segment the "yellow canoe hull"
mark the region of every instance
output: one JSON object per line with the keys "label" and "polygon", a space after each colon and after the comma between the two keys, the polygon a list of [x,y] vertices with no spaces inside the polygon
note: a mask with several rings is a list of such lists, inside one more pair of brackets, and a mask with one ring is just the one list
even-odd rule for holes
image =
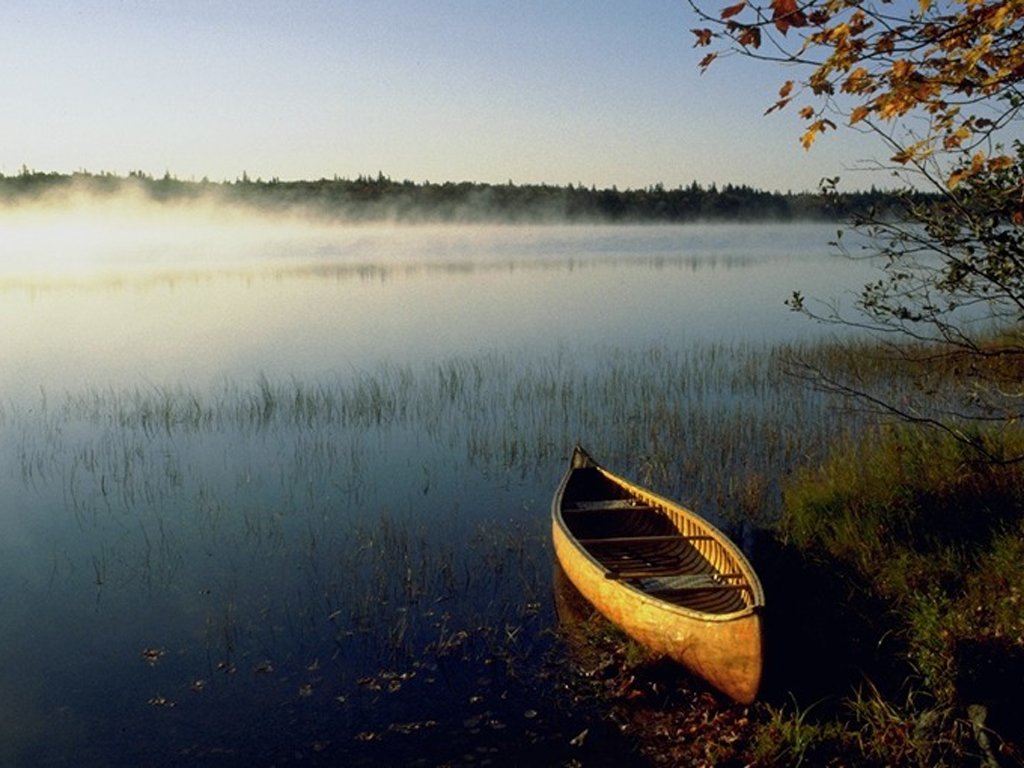
{"label": "yellow canoe hull", "polygon": [[[608,619],[653,653],[671,658],[737,702],[750,704],[757,696],[763,669],[762,612],[765,598],[758,578],[742,552],[718,529],[689,510],[609,472],[578,448],[552,503],[552,533],[555,554],[565,574],[580,593]],[[577,473],[588,472],[584,482]]]}

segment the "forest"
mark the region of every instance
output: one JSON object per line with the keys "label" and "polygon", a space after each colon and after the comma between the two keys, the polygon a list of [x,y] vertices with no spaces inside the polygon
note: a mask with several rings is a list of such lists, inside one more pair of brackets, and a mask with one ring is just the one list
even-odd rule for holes
{"label": "forest", "polygon": [[744,185],[704,186],[697,182],[670,189],[659,183],[642,189],[597,188],[574,184],[567,185],[459,182],[395,181],[384,175],[292,181],[253,179],[245,173],[235,181],[181,180],[167,173],[158,178],[136,170],[126,176],[80,171],[72,173],[40,172],[23,167],[17,175],[0,175],[0,201],[11,206],[73,193],[101,197],[133,192],[159,202],[183,202],[212,197],[222,202],[284,213],[300,212],[320,218],[362,221],[538,223],[545,222],[680,223],[698,221],[832,220],[845,221],[856,214],[896,215],[908,201],[906,192],[897,193],[873,188],[859,192],[767,192]]}

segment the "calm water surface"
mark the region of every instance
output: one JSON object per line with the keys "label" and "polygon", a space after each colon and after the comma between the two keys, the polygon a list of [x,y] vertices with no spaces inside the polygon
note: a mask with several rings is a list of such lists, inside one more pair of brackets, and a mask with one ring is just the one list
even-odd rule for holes
{"label": "calm water surface", "polygon": [[0,263],[0,592],[0,765],[498,764],[543,759],[614,763],[629,751],[601,726],[600,713],[575,701],[553,601],[547,506],[574,440],[582,440],[605,462],[732,524],[756,511],[737,507],[744,482],[754,483],[770,508],[779,477],[798,455],[816,450],[841,426],[819,397],[773,375],[773,346],[815,338],[821,331],[782,306],[792,290],[826,297],[864,282],[864,266],[828,256],[834,228],[802,225],[647,227],[302,227],[204,219],[201,226],[96,226],[90,218],[65,224],[72,234],[58,239],[39,219],[4,219],[10,237]]}

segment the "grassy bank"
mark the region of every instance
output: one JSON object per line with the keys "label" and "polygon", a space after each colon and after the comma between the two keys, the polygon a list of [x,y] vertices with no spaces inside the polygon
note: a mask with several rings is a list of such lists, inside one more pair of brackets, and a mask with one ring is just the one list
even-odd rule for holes
{"label": "grassy bank", "polygon": [[[778,552],[802,564],[796,572],[828,573],[832,594],[840,604],[821,606],[812,596],[806,606],[790,601],[791,632],[814,633],[836,652],[829,692],[803,682],[802,697],[773,709],[760,741],[766,757],[832,757],[857,764],[900,765],[942,765],[1020,763],[1024,721],[1015,702],[1024,671],[1024,465],[1000,465],[978,460],[977,453],[948,436],[905,427],[880,430],[837,447],[823,465],[803,470],[784,489],[785,503],[778,529]],[[1006,450],[1019,453],[1024,434],[1014,431],[1001,435]],[[813,696],[825,697],[818,713],[810,711]],[[813,659],[820,665],[830,663],[825,651]],[[800,665],[801,659],[783,657],[788,666]]]}

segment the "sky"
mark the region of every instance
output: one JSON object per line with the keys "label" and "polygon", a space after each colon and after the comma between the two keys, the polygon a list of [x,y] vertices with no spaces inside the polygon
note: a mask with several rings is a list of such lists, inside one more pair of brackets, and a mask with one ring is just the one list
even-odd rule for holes
{"label": "sky", "polygon": [[878,180],[856,166],[883,153],[881,146],[849,130],[827,135],[808,153],[800,145],[799,106],[763,116],[791,71],[735,57],[721,60],[702,76],[697,64],[706,51],[692,47],[696,19],[686,0],[307,0],[279,1],[0,0],[4,21],[0,60],[0,173],[15,174],[21,170],[167,174],[183,179],[311,179],[383,174],[396,180],[543,183],[627,188],[734,183],[775,191],[814,190],[823,176],[842,176],[842,188],[863,189]]}

